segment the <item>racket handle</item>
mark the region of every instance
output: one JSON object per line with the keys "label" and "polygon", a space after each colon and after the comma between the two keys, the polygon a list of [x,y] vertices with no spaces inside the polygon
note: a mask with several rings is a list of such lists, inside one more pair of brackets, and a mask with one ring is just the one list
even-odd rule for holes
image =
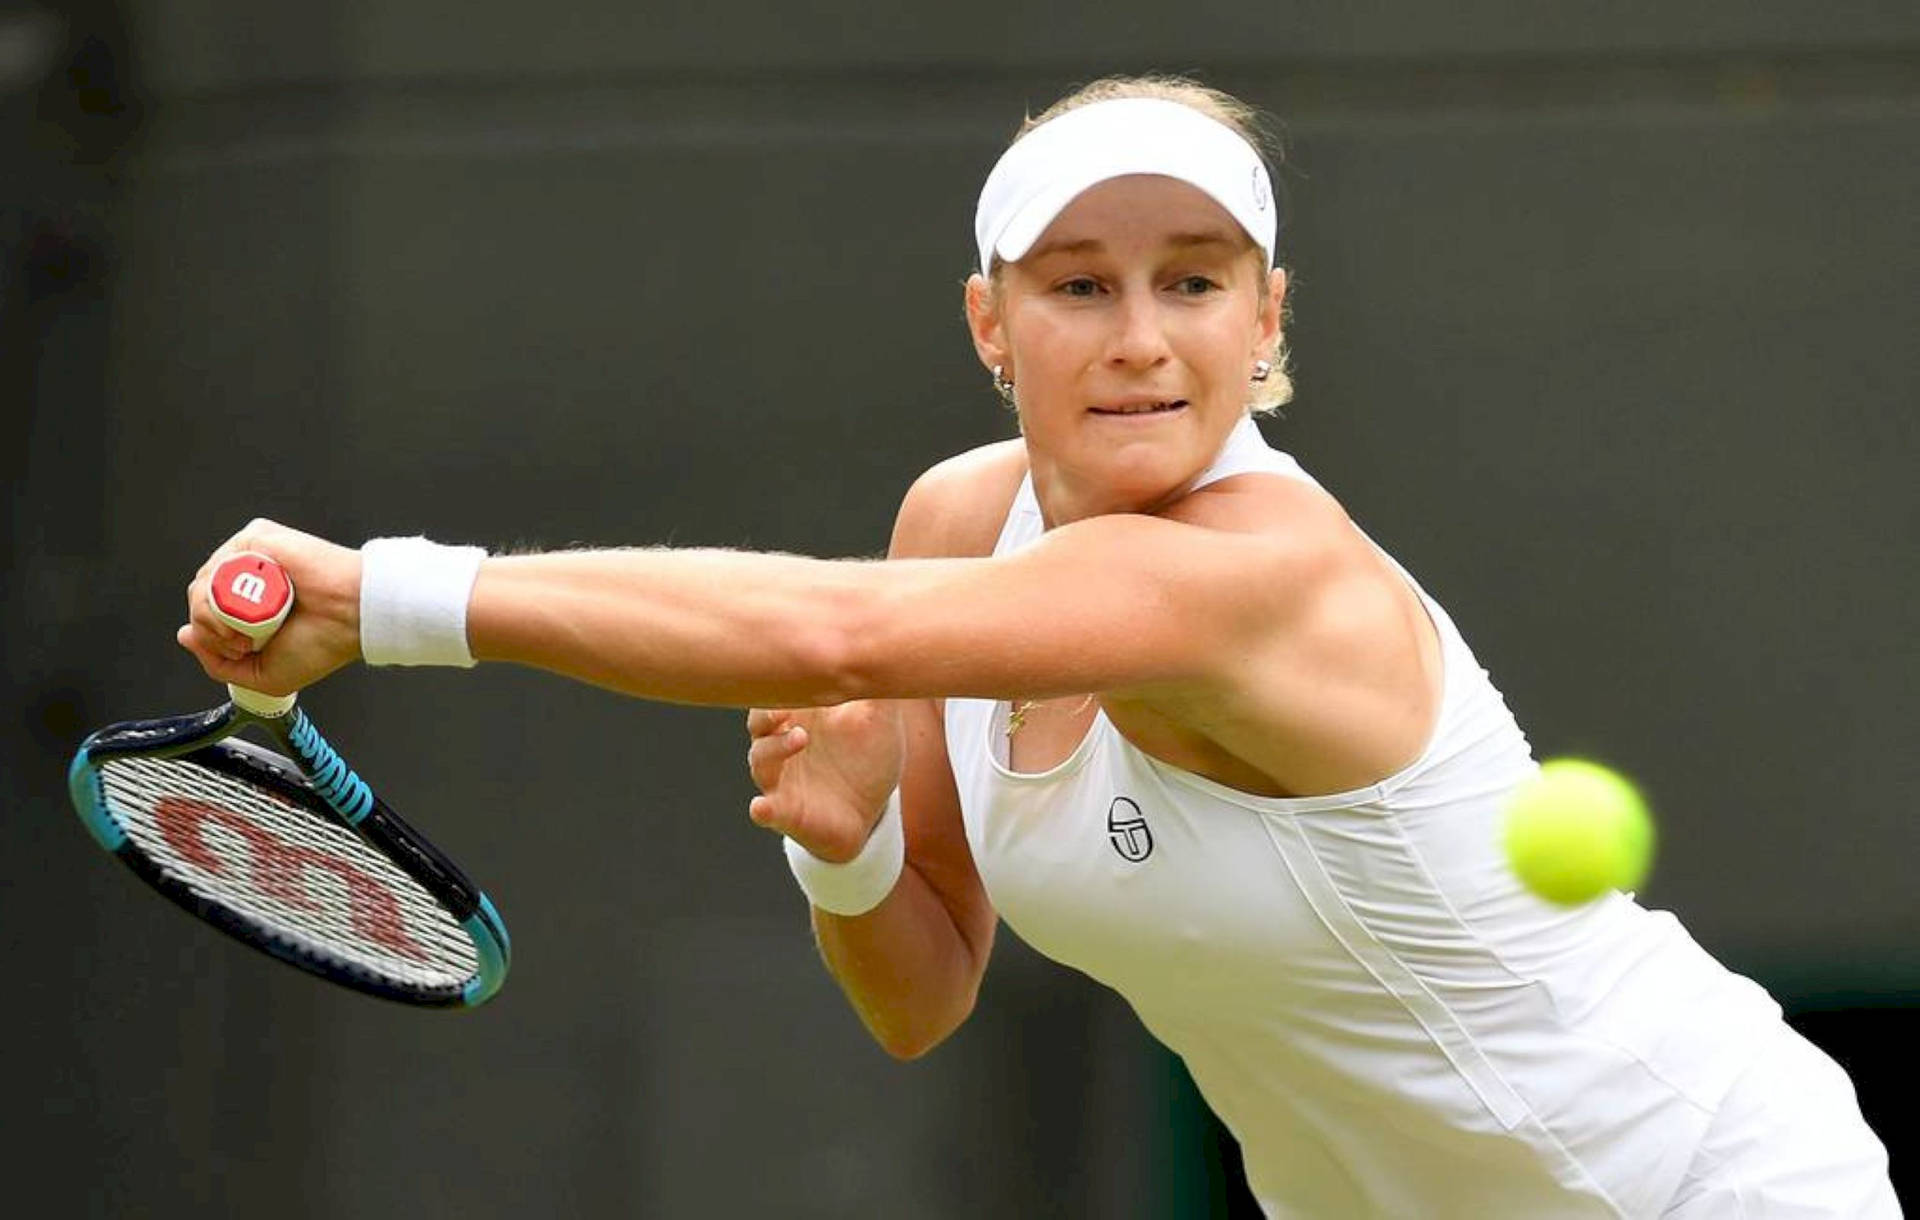
{"label": "racket handle", "polygon": [[[239,552],[220,561],[212,575],[209,598],[210,607],[216,618],[255,641],[257,651],[277,632],[294,605],[294,592],[290,578],[276,560],[256,552]],[[272,696],[228,683],[229,694],[237,706],[256,715],[272,718],[284,715],[294,706],[296,695]]]}

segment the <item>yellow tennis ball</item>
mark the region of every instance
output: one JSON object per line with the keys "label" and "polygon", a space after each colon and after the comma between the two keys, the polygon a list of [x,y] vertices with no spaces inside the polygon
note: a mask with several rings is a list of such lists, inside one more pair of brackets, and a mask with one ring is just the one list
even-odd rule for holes
{"label": "yellow tennis ball", "polygon": [[1643,882],[1651,862],[1655,838],[1652,816],[1638,789],[1622,775],[1598,763],[1575,758],[1556,758],[1543,763],[1537,776],[1519,786],[1507,800],[1503,841],[1511,867],[1529,890],[1550,901],[1568,906],[1586,903],[1612,889],[1633,890]]}

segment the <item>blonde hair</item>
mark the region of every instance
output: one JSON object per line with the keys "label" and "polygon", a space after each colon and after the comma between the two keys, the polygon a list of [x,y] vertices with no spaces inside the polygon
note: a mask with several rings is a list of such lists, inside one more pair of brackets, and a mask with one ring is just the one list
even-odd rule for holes
{"label": "blonde hair", "polygon": [[[1178,75],[1149,75],[1104,77],[1080,87],[1050,105],[1038,115],[1025,116],[1010,145],[1051,119],[1081,107],[1111,100],[1144,98],[1171,102],[1186,106],[1232,129],[1269,162],[1279,161],[1277,141],[1268,135],[1261,113],[1256,108],[1225,92]],[[1283,330],[1271,360],[1272,370],[1266,381],[1250,383],[1249,409],[1258,415],[1273,411],[1290,402],[1294,392],[1290,357]],[[1280,319],[1283,328],[1290,314],[1290,293]],[[1261,309],[1265,310],[1266,293],[1261,293]]]}

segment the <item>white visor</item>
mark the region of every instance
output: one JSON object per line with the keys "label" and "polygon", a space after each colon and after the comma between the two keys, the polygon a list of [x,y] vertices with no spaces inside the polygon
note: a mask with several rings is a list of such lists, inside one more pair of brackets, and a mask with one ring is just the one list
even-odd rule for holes
{"label": "white visor", "polygon": [[1264,252],[1269,269],[1273,264],[1278,222],[1267,170],[1257,151],[1233,129],[1181,103],[1149,98],[1121,98],[1078,107],[1046,122],[1015,141],[1003,154],[983,185],[976,213],[975,230],[981,272],[990,272],[993,257],[1018,262],[1070,201],[1094,185],[1126,175],[1161,175],[1182,181],[1205,193],[1227,211]]}

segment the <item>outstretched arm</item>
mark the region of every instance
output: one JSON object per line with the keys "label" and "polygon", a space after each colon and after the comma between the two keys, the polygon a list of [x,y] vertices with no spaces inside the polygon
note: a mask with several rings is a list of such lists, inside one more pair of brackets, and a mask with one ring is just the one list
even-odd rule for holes
{"label": "outstretched arm", "polygon": [[[482,566],[468,606],[467,637],[476,658],[517,662],[649,699],[724,706],[823,706],[855,699],[956,695],[1033,697],[1223,677],[1250,631],[1272,632],[1275,606],[1300,561],[1281,540],[1142,516],[1110,516],[1064,526],[1013,557],[913,559],[887,563],[713,550],[577,551],[489,558]],[[304,600],[270,649],[257,655],[205,609],[204,588],[190,600],[191,621],[180,637],[215,677],[279,694],[308,684],[358,657],[358,554],[263,520],[238,533],[216,556],[253,548],[285,564]]]}
{"label": "outstretched arm", "polygon": [[[1439,670],[1431,623],[1406,582],[1322,493],[1288,480],[1251,476],[1191,496],[1163,517],[1116,514],[1060,526],[1011,556],[907,557],[885,562],[709,550],[584,551],[492,558],[482,564],[467,607],[466,638],[479,658],[518,662],[649,699],[730,706],[823,707],[861,699],[968,697],[1036,699],[1098,691],[1108,708],[1137,708],[1203,736],[1284,791],[1334,791],[1379,779],[1415,755],[1430,726]],[[254,548],[287,567],[303,600],[271,646],[259,654],[206,610],[207,565],[189,593],[191,620],[179,637],[213,678],[276,694],[306,686],[359,656],[360,554],[268,522],[253,522],[214,555]]]}

